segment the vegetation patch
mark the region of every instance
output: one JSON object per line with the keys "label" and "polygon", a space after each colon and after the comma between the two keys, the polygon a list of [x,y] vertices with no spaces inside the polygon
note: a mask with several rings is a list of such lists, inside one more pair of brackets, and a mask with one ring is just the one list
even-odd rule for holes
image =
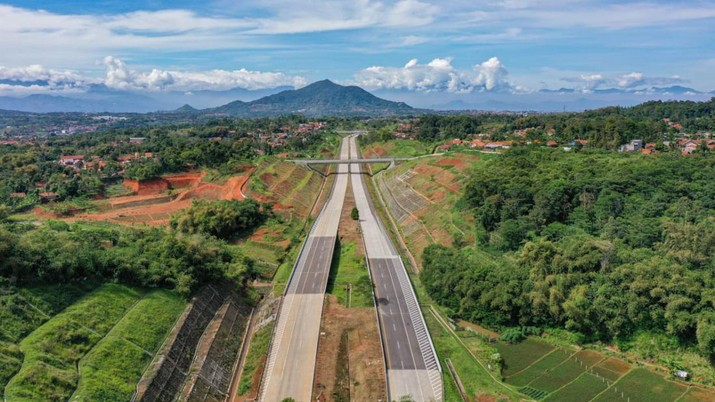
{"label": "vegetation patch", "polygon": [[[437,320],[430,312],[425,311],[425,319],[442,367],[447,368],[445,360],[450,359],[469,395],[489,395],[508,400],[520,400],[519,395],[491,376],[499,376],[498,368],[494,366],[491,373],[485,369],[487,363],[483,366],[475,360],[463,345],[443,326]],[[445,392],[455,392],[452,394],[445,394],[445,401],[460,400],[460,396],[456,387],[445,387]],[[444,370],[445,383],[454,381],[447,376],[448,370]]]}
{"label": "vegetation patch", "polygon": [[253,389],[257,384],[256,379],[260,374],[259,370],[261,369],[267,358],[268,351],[275,323],[270,323],[254,333],[251,341],[249,350],[246,356],[244,365],[237,392],[240,397],[246,395],[250,392],[257,392],[257,389]]}
{"label": "vegetation patch", "polygon": [[562,363],[571,356],[571,353],[561,348],[557,348],[524,370],[510,377],[506,378],[507,383],[517,386],[525,386]]}
{"label": "vegetation patch", "polygon": [[574,381],[548,396],[544,401],[555,402],[586,401],[590,400],[606,389],[609,385],[604,379],[590,373],[583,373]]}
{"label": "vegetation patch", "polygon": [[357,253],[356,243],[350,241],[346,242],[342,242],[338,241],[335,248],[331,270],[328,281],[327,292],[336,296],[341,305],[353,307],[373,307],[372,286],[368,270],[365,264],[365,259]]}
{"label": "vegetation patch", "polygon": [[127,313],[107,335],[79,363],[79,385],[71,400],[76,401],[129,400],[144,370],[148,365],[177,318],[183,310],[185,303],[178,295],[164,290],[158,290],[148,294],[135,305]]}
{"label": "vegetation patch", "polygon": [[112,284],[106,284],[54,317],[34,331],[20,343],[20,348],[25,357],[21,370],[7,385],[5,391],[8,399],[14,401],[67,400],[75,389],[78,380],[77,363],[110,329],[140,297],[139,293],[124,286]]}
{"label": "vegetation patch", "polygon": [[622,396],[626,400],[630,399],[631,402],[674,401],[684,394],[688,387],[685,385],[672,381],[667,380],[662,376],[644,368],[635,368],[597,397],[593,401],[602,402],[611,401]]}
{"label": "vegetation patch", "polygon": [[503,360],[502,372],[505,377],[509,377],[521,371],[555,349],[555,347],[534,337],[530,337],[518,343],[510,344],[500,342],[495,344]]}

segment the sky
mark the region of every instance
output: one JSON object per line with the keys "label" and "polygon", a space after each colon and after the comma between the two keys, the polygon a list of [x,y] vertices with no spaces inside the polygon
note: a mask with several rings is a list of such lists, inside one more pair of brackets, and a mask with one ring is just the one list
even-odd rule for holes
{"label": "sky", "polygon": [[715,91],[715,0],[698,1],[524,0],[379,0],[269,0],[252,2],[227,0],[186,1],[25,0],[0,2],[0,95],[22,96],[32,93],[81,93],[94,84],[103,84],[111,88],[141,92],[245,89],[254,90],[287,86],[300,87],[325,77],[341,84],[352,84],[383,93],[400,93],[402,98],[419,103],[434,97],[447,100],[474,99],[494,93],[533,97],[544,90],[572,89],[580,94],[591,94],[607,88],[632,93],[648,92],[651,87],[683,86],[705,92]]}

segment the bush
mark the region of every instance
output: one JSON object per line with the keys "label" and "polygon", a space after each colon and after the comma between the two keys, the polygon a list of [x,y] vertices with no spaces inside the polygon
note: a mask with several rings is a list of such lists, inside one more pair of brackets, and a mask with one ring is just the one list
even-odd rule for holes
{"label": "bush", "polygon": [[242,201],[234,200],[208,201],[196,202],[190,208],[172,217],[171,227],[179,232],[208,234],[223,239],[229,239],[246,232],[253,230],[263,223],[270,214],[270,207],[259,203],[251,199]]}

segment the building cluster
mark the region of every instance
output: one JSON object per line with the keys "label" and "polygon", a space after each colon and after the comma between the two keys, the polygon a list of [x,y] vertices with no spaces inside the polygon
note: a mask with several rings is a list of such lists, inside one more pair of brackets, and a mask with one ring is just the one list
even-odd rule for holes
{"label": "building cluster", "polygon": [[[715,139],[702,138],[700,139],[682,138],[674,142],[668,141],[663,141],[663,147],[670,149],[677,149],[684,155],[690,155],[696,153],[700,150],[704,149],[711,150],[715,150]],[[646,155],[654,154],[658,152],[656,143],[646,143],[640,139],[635,139],[626,144],[621,145],[618,150],[621,152],[639,152]]]}
{"label": "building cluster", "polygon": [[552,148],[557,148],[561,147],[565,151],[569,151],[576,147],[583,147],[589,144],[589,140],[577,139],[564,144],[561,144],[553,140],[546,141],[546,142],[538,140],[528,141],[524,139],[529,129],[515,131],[511,137],[518,138],[514,140],[491,141],[488,134],[479,134],[467,136],[472,139],[463,140],[461,139],[454,139],[437,146],[437,151],[446,151],[456,147],[462,147],[481,150],[489,152],[494,152],[508,149],[515,145],[540,145]]}

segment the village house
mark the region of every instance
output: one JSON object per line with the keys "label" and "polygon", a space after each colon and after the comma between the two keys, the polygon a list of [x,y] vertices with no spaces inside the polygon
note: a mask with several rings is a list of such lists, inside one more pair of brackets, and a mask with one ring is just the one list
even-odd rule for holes
{"label": "village house", "polygon": [[59,163],[64,166],[72,166],[77,167],[83,163],[84,159],[84,155],[69,155],[65,156],[61,156],[60,159]]}
{"label": "village house", "polygon": [[130,137],[129,139],[129,143],[134,144],[139,144],[143,143],[146,139],[145,137]]}
{"label": "village house", "polygon": [[633,140],[628,144],[621,145],[619,148],[619,152],[639,152],[644,147],[644,143],[643,140],[638,139],[634,139],[636,140]]}
{"label": "village house", "polygon": [[486,143],[482,141],[477,139],[478,140],[472,140],[470,143],[470,147],[472,148],[476,148],[483,149],[486,145]]}
{"label": "village house", "polygon": [[484,149],[490,151],[495,151],[499,149],[510,149],[513,143],[512,141],[498,141],[496,142],[491,142],[485,145]]}

